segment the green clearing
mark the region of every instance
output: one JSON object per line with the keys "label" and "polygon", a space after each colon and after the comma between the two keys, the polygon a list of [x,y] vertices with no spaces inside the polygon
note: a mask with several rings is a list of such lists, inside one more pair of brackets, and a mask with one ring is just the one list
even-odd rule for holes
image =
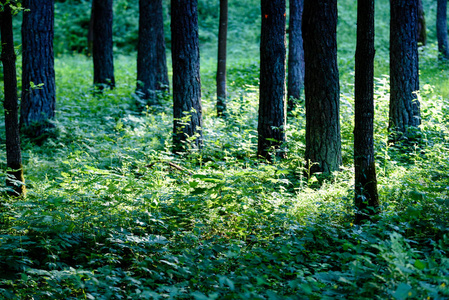
{"label": "green clearing", "polygon": [[[424,0],[428,27],[428,45],[420,49],[421,86],[420,99],[423,119],[421,144],[412,149],[387,145],[388,97],[388,0],[377,0],[375,149],[382,212],[375,224],[353,226],[353,169],[352,164],[353,96],[356,8],[352,0],[339,1],[339,60],[341,76],[341,114],[343,157],[342,171],[325,180],[304,177],[305,119],[302,105],[288,118],[288,159],[270,164],[255,159],[257,136],[259,11],[257,0],[245,0],[231,6],[229,61],[228,65],[229,117],[225,122],[215,117],[215,77],[217,5],[205,0],[200,3],[200,20],[205,148],[201,152],[191,151],[182,156],[173,156],[170,152],[172,118],[171,98],[161,99],[161,105],[142,113],[137,113],[132,94],[135,87],[135,54],[123,50],[115,59],[117,89],[98,97],[92,95],[92,62],[82,54],[59,54],[56,60],[58,136],[38,146],[28,139],[22,141],[28,196],[24,199],[1,198],[4,204],[0,209],[0,299],[449,299],[449,64],[438,61],[434,24],[436,3]],[[5,170],[4,127],[2,120],[0,162]],[[132,11],[124,11],[122,20],[116,12],[117,22],[131,22]],[[68,16],[69,2],[59,3],[60,16]],[[69,37],[61,44],[76,43],[76,38]]]}

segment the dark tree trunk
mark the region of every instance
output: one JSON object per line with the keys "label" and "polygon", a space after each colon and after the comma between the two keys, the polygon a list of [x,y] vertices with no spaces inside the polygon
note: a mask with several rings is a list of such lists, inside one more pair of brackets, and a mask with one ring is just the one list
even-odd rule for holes
{"label": "dark tree trunk", "polygon": [[390,41],[390,100],[389,123],[390,138],[393,142],[406,137],[410,137],[409,133],[409,129],[414,128],[416,129],[420,123],[420,106],[415,92],[419,90],[418,58],[417,33],[418,0],[391,0]]}
{"label": "dark tree trunk", "polygon": [[260,93],[259,108],[258,131],[258,156],[269,159],[271,150],[276,150],[278,156],[284,156],[285,152],[281,150],[281,146],[285,141],[286,110],[285,95],[285,71],[286,49],[285,41],[286,5],[285,0],[261,0],[262,22],[260,48],[260,84],[259,89]]}
{"label": "dark tree trunk", "polygon": [[337,15],[337,0],[305,0],[302,26],[304,42],[305,70],[306,129],[306,146],[305,157],[311,173],[320,172],[328,174],[333,171],[338,170],[341,163],[341,142],[339,112],[339,75],[337,63],[337,44],[336,37]]}
{"label": "dark tree trunk", "polygon": [[[54,30],[54,0],[43,0],[39,1],[25,0],[23,2],[24,7],[30,11],[24,11],[22,29],[22,90],[21,107],[20,124],[22,132],[31,137],[40,137],[45,134],[48,129],[55,127],[51,122],[55,117],[56,96],[54,62],[53,42]],[[35,86],[42,85],[38,87],[31,86],[32,82]]]}
{"label": "dark tree trunk", "polygon": [[155,104],[157,101],[157,97],[160,92],[168,91],[169,87],[168,71],[167,66],[165,49],[164,26],[163,17],[162,0],[139,0],[139,35],[137,61],[137,93],[143,100],[149,100],[150,104]]}
{"label": "dark tree trunk", "polygon": [[302,16],[304,4],[304,0],[290,0],[289,38],[288,72],[288,84],[287,88],[288,100],[288,105],[287,107],[289,111],[293,110],[295,102],[295,100],[300,99],[302,91],[304,87],[304,74],[305,70],[304,55],[303,41],[301,25],[302,23]]}
{"label": "dark tree trunk", "polygon": [[418,24],[417,28],[418,34],[418,43],[422,45],[426,45],[427,44],[427,40],[426,23],[425,14],[422,3],[422,0],[418,0]]}
{"label": "dark tree trunk", "polygon": [[354,140],[355,189],[355,203],[357,210],[355,223],[358,224],[367,219],[378,212],[379,205],[375,164],[374,155],[374,141],[373,132],[374,110],[374,58],[375,54],[374,41],[374,0],[358,0],[357,5],[357,42],[355,60],[355,117]]}
{"label": "dark tree trunk", "polygon": [[93,0],[92,0],[91,9],[91,15],[89,21],[88,34],[87,36],[88,52],[89,55],[93,55],[93,34],[94,28],[93,30],[94,20],[94,5],[95,1]]}
{"label": "dark tree trunk", "polygon": [[202,116],[201,95],[200,66],[197,0],[188,1],[182,0],[171,0],[171,20],[172,42],[173,87],[173,110],[174,116],[173,139],[174,152],[181,152],[186,150],[191,146],[200,148],[202,144]]}
{"label": "dark tree trunk", "polygon": [[96,85],[100,91],[104,89],[104,87],[114,88],[115,84],[113,60],[112,21],[113,23],[113,0],[93,0],[94,9],[93,10],[94,14],[93,21],[93,54],[94,76],[94,85]]}
{"label": "dark tree trunk", "polygon": [[2,48],[1,57],[3,66],[4,78],[4,92],[5,98],[3,103],[5,114],[6,153],[7,160],[8,176],[6,182],[8,186],[12,188],[11,195],[25,195],[25,189],[21,154],[18,112],[18,103],[17,86],[16,67],[15,63],[16,59],[13,38],[12,17],[11,10],[8,4],[5,4],[5,0],[0,1],[4,7],[4,11],[0,13],[0,24]]}
{"label": "dark tree trunk", "polygon": [[216,80],[217,86],[217,116],[225,116],[227,95],[226,88],[226,63],[227,41],[228,12],[228,0],[220,0],[220,16],[219,25],[218,48],[218,59]]}
{"label": "dark tree trunk", "polygon": [[440,54],[440,58],[445,59],[449,59],[449,46],[448,42],[447,23],[447,0],[437,0],[437,18],[436,27],[437,31],[438,49]]}

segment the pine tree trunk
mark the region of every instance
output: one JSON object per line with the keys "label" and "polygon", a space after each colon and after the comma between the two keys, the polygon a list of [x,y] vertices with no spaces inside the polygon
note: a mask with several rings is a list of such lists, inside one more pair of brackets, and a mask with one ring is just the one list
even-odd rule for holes
{"label": "pine tree trunk", "polygon": [[437,19],[436,26],[437,32],[438,48],[440,55],[440,59],[449,59],[449,46],[448,42],[447,23],[447,0],[437,0]]}
{"label": "pine tree trunk", "polygon": [[171,19],[172,41],[173,88],[173,112],[174,116],[173,137],[173,150],[175,153],[187,150],[189,147],[200,148],[202,144],[202,133],[201,129],[202,125],[201,88],[198,25],[197,0],[188,1],[180,0],[171,0]]}
{"label": "pine tree trunk", "polygon": [[[23,0],[24,7],[30,11],[24,11],[22,29],[22,91],[21,106],[20,125],[23,133],[31,137],[39,137],[47,133],[49,129],[55,127],[51,122],[55,117],[56,96],[53,43],[54,29],[54,0],[42,0],[38,2],[30,0]],[[37,86],[33,87],[31,83]]]}
{"label": "pine tree trunk", "polygon": [[355,223],[358,224],[367,219],[378,212],[379,205],[375,164],[374,155],[374,139],[373,135],[374,107],[374,58],[375,54],[374,41],[374,0],[358,0],[357,7],[357,42],[355,60],[355,117],[354,140],[355,189],[355,203],[357,210]]}
{"label": "pine tree trunk", "polygon": [[113,59],[113,45],[112,34],[113,12],[113,0],[94,0],[94,6],[93,10],[94,14],[93,21],[93,34],[94,38],[93,43],[93,54],[94,76],[94,84],[100,91],[107,87],[113,89],[115,86]]}
{"label": "pine tree trunk", "polygon": [[218,48],[218,59],[216,80],[217,86],[217,116],[224,116],[226,109],[226,100],[227,96],[226,87],[226,63],[227,41],[228,12],[228,0],[220,0],[220,16],[219,25]]}
{"label": "pine tree trunk", "polygon": [[341,162],[341,143],[339,109],[339,92],[339,75],[337,63],[337,42],[336,37],[337,15],[337,0],[305,0],[302,25],[304,42],[305,72],[306,127],[306,147],[305,156],[310,173],[321,172],[328,174],[339,169]]}
{"label": "pine tree trunk", "polygon": [[418,0],[418,25],[417,29],[418,33],[418,43],[424,46],[427,44],[427,40],[426,23],[425,14],[422,3],[422,0]]}
{"label": "pine tree trunk", "polygon": [[408,138],[412,136],[411,128],[417,128],[420,123],[420,106],[415,92],[419,90],[417,31],[418,0],[391,0],[390,43],[390,100],[389,123],[390,138],[393,142],[403,138]]}
{"label": "pine tree trunk", "polygon": [[15,62],[16,58],[13,39],[12,16],[10,7],[3,1],[0,2],[4,5],[4,11],[0,13],[0,25],[2,49],[1,58],[3,66],[4,78],[4,93],[5,98],[3,103],[5,114],[6,153],[8,173],[8,177],[6,181],[7,185],[12,188],[11,195],[20,196],[25,194],[25,189],[22,162],[21,154],[18,112],[17,78]]}
{"label": "pine tree trunk", "polygon": [[281,157],[286,154],[280,147],[285,141],[286,110],[285,95],[285,72],[286,54],[285,35],[286,13],[286,5],[285,0],[261,0],[262,22],[260,48],[260,84],[259,89],[260,93],[259,108],[258,131],[258,156],[270,159],[270,152],[276,149],[276,154]]}
{"label": "pine tree trunk", "polygon": [[169,90],[169,84],[167,64],[166,60],[164,28],[162,0],[155,0],[151,1],[145,0],[139,0],[139,36],[137,62],[137,93],[143,100],[149,100],[150,105],[157,103],[157,96],[162,92]]}
{"label": "pine tree trunk", "polygon": [[288,98],[288,105],[287,107],[289,111],[293,110],[295,102],[301,97],[301,93],[304,87],[304,75],[305,69],[302,30],[302,16],[304,4],[304,0],[290,0],[289,38],[288,72],[288,85],[287,90]]}

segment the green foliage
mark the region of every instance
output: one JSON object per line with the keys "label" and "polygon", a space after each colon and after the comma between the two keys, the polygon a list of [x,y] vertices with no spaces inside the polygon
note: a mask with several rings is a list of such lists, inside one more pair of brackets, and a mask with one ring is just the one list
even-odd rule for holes
{"label": "green foliage", "polygon": [[[90,60],[83,55],[63,55],[56,59],[57,99],[57,134],[39,147],[29,140],[23,140],[23,155],[28,195],[25,199],[8,198],[3,192],[0,207],[0,299],[364,299],[449,299],[449,233],[449,158],[448,65],[438,62],[434,29],[429,27],[429,45],[421,49],[421,86],[420,97],[423,120],[420,144],[413,145],[388,145],[387,136],[389,88],[387,39],[388,0],[376,2],[378,26],[375,97],[375,149],[382,212],[376,222],[354,227],[352,150],[353,112],[353,63],[355,24],[354,9],[352,1],[340,1],[339,47],[342,90],[341,113],[343,163],[342,171],[329,178],[305,178],[305,110],[300,106],[290,114],[287,130],[287,159],[272,164],[256,159],[258,96],[258,1],[233,2],[231,22],[236,35],[231,35],[228,70],[228,118],[215,118],[215,31],[211,30],[217,15],[217,3],[199,1],[202,40],[203,130],[205,144],[202,152],[192,151],[175,157],[170,151],[172,135],[171,97],[160,99],[160,104],[138,114],[133,94],[135,87],[135,55],[116,56],[117,89],[93,96]],[[70,8],[73,12],[60,24],[77,32],[79,17],[88,22],[89,9],[87,0],[58,2],[59,15]],[[114,1],[123,9],[124,21],[131,23],[132,1]],[[0,165],[6,169],[4,137],[1,133]],[[67,40],[61,39],[62,30],[57,36],[58,49],[65,49]],[[70,39],[78,46],[83,35],[74,34]],[[433,11],[435,5],[425,0],[425,8]],[[126,41],[132,34],[123,32],[122,37]],[[6,174],[0,174],[3,183]]]}

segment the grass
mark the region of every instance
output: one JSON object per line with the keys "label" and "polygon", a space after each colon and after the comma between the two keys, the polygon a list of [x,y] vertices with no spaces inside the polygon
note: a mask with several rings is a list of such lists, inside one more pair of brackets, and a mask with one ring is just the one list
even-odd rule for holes
{"label": "grass", "polygon": [[[305,122],[304,107],[298,107],[288,119],[288,159],[271,164],[256,160],[258,84],[257,33],[251,25],[258,12],[248,13],[248,21],[242,25],[242,37],[233,39],[230,52],[234,54],[228,66],[229,102],[229,117],[226,121],[216,118],[214,104],[215,47],[212,43],[214,31],[209,29],[214,19],[204,21],[202,30],[206,33],[201,47],[205,146],[202,152],[191,151],[182,156],[175,156],[170,153],[172,115],[171,98],[161,99],[161,105],[150,108],[144,113],[137,112],[132,94],[135,87],[135,55],[116,56],[116,73],[117,89],[98,97],[92,95],[91,61],[82,55],[62,55],[56,59],[56,73],[58,86],[57,137],[38,146],[26,138],[22,145],[28,192],[26,199],[3,198],[0,214],[0,298],[11,299],[390,299],[449,299],[449,261],[446,254],[449,244],[449,194],[448,65],[438,62],[433,28],[429,27],[429,45],[421,49],[421,76],[422,142],[414,148],[387,145],[388,90],[387,0],[377,2],[378,34],[376,60],[376,90],[375,149],[382,212],[375,224],[353,226],[353,169],[352,165],[354,8],[349,1],[340,1],[339,52],[342,91],[341,110],[343,161],[342,171],[323,181],[315,177],[308,180],[304,177]],[[434,5],[424,0],[431,25]],[[5,150],[2,142],[0,162],[5,168]]]}

